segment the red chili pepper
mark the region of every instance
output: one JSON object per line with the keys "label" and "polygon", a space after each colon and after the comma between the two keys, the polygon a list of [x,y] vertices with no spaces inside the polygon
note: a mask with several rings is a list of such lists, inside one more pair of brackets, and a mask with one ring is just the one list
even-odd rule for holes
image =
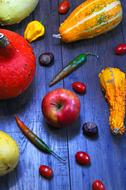
{"label": "red chili pepper", "polygon": [[106,189],[104,185],[100,180],[97,180],[93,182],[92,186],[92,190],[105,190]]}
{"label": "red chili pepper", "polygon": [[53,176],[53,170],[49,167],[45,165],[41,165],[39,168],[39,171],[40,175],[46,178],[52,178]]}
{"label": "red chili pepper", "polygon": [[64,0],[59,4],[58,11],[60,14],[65,14],[69,11],[70,7],[70,3],[66,0]]}
{"label": "red chili pepper", "polygon": [[75,156],[77,162],[81,165],[90,165],[91,160],[90,162],[90,156],[85,152],[77,152]]}
{"label": "red chili pepper", "polygon": [[76,82],[72,83],[72,86],[75,91],[81,94],[85,93],[86,89],[86,85],[84,83],[80,82]]}
{"label": "red chili pepper", "polygon": [[41,139],[35,134],[21,121],[18,116],[15,116],[15,119],[18,126],[21,130],[24,135],[29,139],[31,143],[35,145],[37,148],[46,153],[51,154],[56,158],[61,161],[64,162],[65,162],[65,160],[58,156],[55,152],[51,150],[49,146]]}
{"label": "red chili pepper", "polygon": [[126,54],[126,44],[118,44],[115,48],[115,54],[120,55]]}

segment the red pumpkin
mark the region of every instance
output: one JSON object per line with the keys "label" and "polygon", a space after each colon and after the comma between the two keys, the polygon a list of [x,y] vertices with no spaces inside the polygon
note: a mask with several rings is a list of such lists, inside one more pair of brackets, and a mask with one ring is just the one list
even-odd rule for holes
{"label": "red pumpkin", "polygon": [[13,98],[18,96],[28,88],[32,81],[35,73],[36,63],[35,64],[36,61],[34,53],[32,48],[29,44],[23,37],[16,33],[8,30],[0,29],[0,33],[1,33],[8,39],[10,43],[5,47],[0,47],[0,100],[5,99]]}

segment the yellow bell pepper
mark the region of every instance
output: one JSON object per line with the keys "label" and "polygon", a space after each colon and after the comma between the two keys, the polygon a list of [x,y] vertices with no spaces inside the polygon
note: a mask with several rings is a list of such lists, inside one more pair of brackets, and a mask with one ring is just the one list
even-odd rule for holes
{"label": "yellow bell pepper", "polygon": [[27,25],[27,26],[24,33],[24,37],[27,41],[31,42],[37,39],[45,34],[45,29],[44,25],[40,22],[36,20],[32,21]]}

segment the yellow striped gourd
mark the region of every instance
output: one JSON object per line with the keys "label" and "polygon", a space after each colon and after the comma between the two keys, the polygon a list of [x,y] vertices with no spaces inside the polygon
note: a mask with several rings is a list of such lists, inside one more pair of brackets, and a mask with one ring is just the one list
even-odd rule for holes
{"label": "yellow striped gourd", "polygon": [[84,39],[92,38],[99,35],[111,30],[114,28],[121,22],[122,18],[122,9],[121,2],[118,0],[87,0],[84,2],[76,8],[60,26],[59,31],[62,41],[67,42],[71,42]]}

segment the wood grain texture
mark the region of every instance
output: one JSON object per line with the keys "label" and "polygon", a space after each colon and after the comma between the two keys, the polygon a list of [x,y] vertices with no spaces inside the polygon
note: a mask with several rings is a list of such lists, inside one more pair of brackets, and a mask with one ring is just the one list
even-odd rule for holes
{"label": "wood grain texture", "polygon": [[[126,135],[120,138],[113,137],[109,131],[108,118],[108,107],[102,94],[99,83],[98,74],[101,70],[107,66],[119,67],[121,69],[126,72],[126,56],[115,56],[113,50],[116,45],[121,42],[126,42],[126,7],[125,0],[122,1],[124,12],[124,16],[122,24],[113,31],[94,39],[78,42],[71,44],[65,44],[56,39],[52,38],[52,33],[57,33],[59,24],[64,20],[67,15],[63,16],[59,16],[57,12],[58,0],[40,0],[40,3],[34,13],[18,25],[5,28],[13,30],[23,35],[24,29],[30,20],[37,19],[43,22],[46,26],[46,33],[45,38],[32,43],[37,59],[37,68],[35,78],[30,88],[22,95],[16,99],[0,102],[0,129],[8,133],[16,140],[19,145],[21,154],[19,164],[15,171],[4,177],[0,177],[0,190],[41,190],[39,189],[48,190],[84,190],[82,189],[91,190],[91,184],[94,179],[102,179],[106,185],[106,189],[113,190],[125,190],[126,184],[125,175],[126,177]],[[46,93],[51,90],[59,87],[63,87],[72,90],[71,85],[73,81],[83,81],[87,87],[87,93],[83,96],[79,96],[81,103],[81,113],[79,121],[74,125],[67,129],[58,130],[54,130],[48,127],[44,121],[41,111],[41,100]],[[17,113],[24,122],[37,134],[61,156],[67,159],[67,163],[64,165],[51,156],[43,154],[34,147],[21,133],[17,127],[13,115]],[[85,52],[92,52],[100,55],[100,60],[98,61],[93,57],[88,57],[88,62],[72,74],[63,81],[50,88],[47,86],[55,74],[72,59],[77,55]],[[82,131],[82,124],[87,121],[93,121],[99,126],[99,138],[96,140],[91,140],[83,136]],[[55,57],[55,64],[49,68],[40,67],[38,61],[38,56],[45,51],[50,51],[54,53]],[[90,167],[82,167],[76,164],[74,156],[78,150],[86,151],[90,154],[92,163]],[[50,166],[54,169],[54,177],[50,182],[40,177],[38,173],[38,168],[40,164],[46,164]],[[70,0],[71,4],[71,11],[83,0],[74,1]]]}

